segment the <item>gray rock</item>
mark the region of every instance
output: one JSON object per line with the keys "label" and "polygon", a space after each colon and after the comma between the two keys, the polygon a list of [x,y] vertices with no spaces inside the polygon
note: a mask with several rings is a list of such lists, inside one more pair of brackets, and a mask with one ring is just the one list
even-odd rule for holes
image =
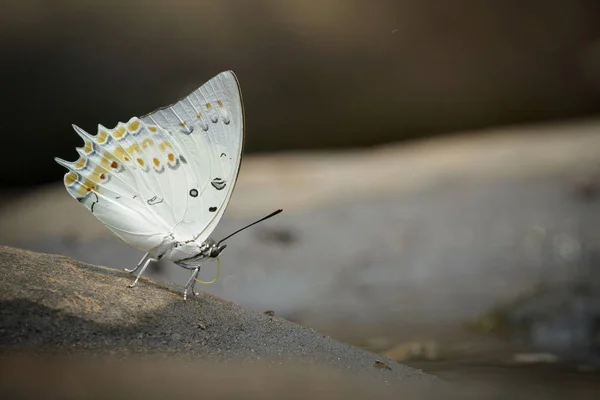
{"label": "gray rock", "polygon": [[[480,318],[498,306],[532,292],[539,286],[558,286],[560,291],[582,281],[593,292],[600,293],[600,275],[596,272],[600,246],[600,168],[600,120],[574,123],[570,122],[511,127],[400,146],[391,145],[367,150],[332,154],[297,153],[245,157],[235,194],[213,237],[218,239],[277,208],[283,208],[285,213],[230,239],[222,258],[222,275],[216,284],[202,287],[208,292],[259,312],[267,310],[350,343],[380,342],[397,343],[430,340],[448,343],[448,324],[462,330],[465,322]],[[88,263],[122,269],[132,267],[143,254],[113,236],[91,213],[67,194],[62,183],[40,187],[23,196],[5,195],[0,208],[0,243],[46,253],[63,254]],[[151,266],[146,275],[184,285],[190,273],[166,261]],[[214,263],[204,264],[200,279],[211,280],[217,270]],[[566,325],[576,336],[583,329],[595,337],[588,327],[570,322]],[[585,311],[585,315],[569,321],[595,321],[596,313]],[[559,329],[556,337],[568,337]],[[566,340],[572,346],[579,342]]]}
{"label": "gray rock", "polygon": [[[215,365],[200,361],[183,363],[179,360],[161,358],[153,361],[126,360],[116,363],[110,359],[97,357],[93,359],[34,356],[30,354],[0,358],[0,394],[1,398],[86,399],[191,399],[196,398],[219,399],[354,399],[359,398],[396,399],[400,393],[403,399],[423,399],[424,391],[412,385],[397,389],[371,382],[367,384],[354,381],[348,377],[324,368],[283,367],[271,368],[264,365]],[[430,386],[426,391],[434,395],[434,390]]]}
{"label": "gray rock", "polygon": [[[32,354],[48,353],[65,355],[108,356],[122,359],[139,358],[150,360],[157,356],[189,362],[206,361],[229,365],[241,365],[307,367],[324,368],[336,373],[385,386],[408,382],[438,383],[437,378],[366,351],[343,344],[312,330],[277,317],[246,310],[236,305],[205,293],[184,302],[179,288],[165,286],[143,278],[137,287],[128,289],[131,278],[126,272],[85,264],[65,257],[29,252],[9,247],[0,247],[0,266],[3,278],[0,282],[0,346],[3,351]],[[378,360],[387,364],[390,368],[378,368]]]}

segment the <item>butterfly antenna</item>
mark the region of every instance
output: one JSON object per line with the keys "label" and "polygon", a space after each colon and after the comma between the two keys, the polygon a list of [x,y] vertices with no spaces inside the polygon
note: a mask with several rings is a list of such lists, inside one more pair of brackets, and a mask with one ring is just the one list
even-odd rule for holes
{"label": "butterfly antenna", "polygon": [[216,245],[218,247],[220,243],[224,242],[224,241],[238,233],[252,226],[270,218],[282,212],[283,211],[282,209],[278,209],[270,214],[246,226],[241,228],[229,235],[219,241]]}

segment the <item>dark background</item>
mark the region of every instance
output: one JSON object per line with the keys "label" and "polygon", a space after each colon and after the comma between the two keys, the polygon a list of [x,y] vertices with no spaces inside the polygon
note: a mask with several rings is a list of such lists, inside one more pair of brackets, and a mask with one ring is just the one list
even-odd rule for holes
{"label": "dark background", "polygon": [[[453,381],[499,380],[505,389],[525,380],[545,392],[538,398],[557,398],[566,392],[598,390],[600,358],[600,2],[581,0],[486,1],[482,0],[135,0],[131,1],[65,0],[14,1],[0,8],[3,143],[0,147],[0,243],[35,251],[66,255],[80,261],[126,269],[137,263],[142,254],[116,238],[91,214],[67,194],[61,181],[64,171],[52,158],[77,159],[74,147],[82,144],[70,125],[74,123],[95,134],[97,123],[110,127],[178,100],[221,71],[232,68],[240,79],[247,115],[246,154],[308,150],[304,153],[245,158],[233,200],[213,237],[220,238],[280,207],[285,213],[230,239],[219,282],[201,289],[255,311],[274,310],[276,315]],[[183,286],[189,274],[163,260],[144,275]],[[53,282],[29,277],[40,284],[15,289],[47,305],[37,288],[51,289]],[[420,142],[416,139],[470,130],[469,134]],[[211,280],[215,266],[204,265],[201,279]],[[225,336],[237,335],[234,322],[222,326]],[[372,151],[340,152],[382,144]],[[129,290],[116,281],[114,291]],[[312,154],[318,150],[341,154]],[[74,287],[85,298],[85,288]]]}
{"label": "dark background", "polygon": [[530,0],[526,1],[342,0],[222,0],[218,1],[162,0],[129,1],[29,0],[5,3],[0,18],[2,96],[3,102],[0,183],[5,186],[25,186],[60,180],[63,170],[52,161],[54,156],[75,160],[79,138],[71,129],[72,122],[95,134],[98,122],[108,127],[176,101],[222,70],[234,69],[241,82],[247,114],[247,152],[359,147],[500,124],[570,118],[600,113],[600,2],[582,0]]}

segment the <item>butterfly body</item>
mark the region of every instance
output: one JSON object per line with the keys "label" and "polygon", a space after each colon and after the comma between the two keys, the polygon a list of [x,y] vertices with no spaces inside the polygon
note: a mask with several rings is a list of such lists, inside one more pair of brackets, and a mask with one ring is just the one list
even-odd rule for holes
{"label": "butterfly body", "polygon": [[244,114],[239,84],[232,71],[221,73],[178,102],[141,117],[134,117],[110,130],[99,124],[97,135],[91,135],[76,126],[74,128],[84,141],[83,147],[77,149],[80,158],[74,162],[55,160],[69,170],[63,178],[68,193],[83,205],[114,234],[128,244],[147,253],[149,260],[166,259],[198,273],[199,261],[217,257],[225,246],[218,246],[210,237],[229,203],[240,169],[244,138]]}
{"label": "butterfly body", "polygon": [[158,260],[163,259],[177,263],[182,262],[189,264],[196,261],[200,261],[207,258],[216,258],[224,248],[225,244],[220,248],[212,238],[210,237],[201,243],[193,240],[185,242],[175,241],[172,236],[170,236],[165,238],[164,242],[157,247],[148,251],[148,254],[152,257]]}

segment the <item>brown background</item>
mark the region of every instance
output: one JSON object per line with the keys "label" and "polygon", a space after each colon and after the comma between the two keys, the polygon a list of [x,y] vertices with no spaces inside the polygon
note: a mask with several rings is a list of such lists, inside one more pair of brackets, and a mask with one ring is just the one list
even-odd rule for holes
{"label": "brown background", "polygon": [[[597,114],[600,108],[600,4],[595,1],[578,0],[566,1],[538,0],[497,2],[472,0],[446,2],[415,0],[390,1],[327,0],[321,1],[233,0],[207,1],[173,0],[118,1],[30,0],[5,4],[0,19],[4,111],[1,126],[5,141],[0,159],[0,183],[23,186],[61,179],[62,169],[53,163],[52,157],[77,158],[72,146],[80,145],[69,124],[74,123],[94,133],[98,122],[109,127],[179,99],[223,69],[234,69],[241,82],[247,113],[247,152],[362,146],[491,125]],[[36,166],[16,173],[16,165]]]}

